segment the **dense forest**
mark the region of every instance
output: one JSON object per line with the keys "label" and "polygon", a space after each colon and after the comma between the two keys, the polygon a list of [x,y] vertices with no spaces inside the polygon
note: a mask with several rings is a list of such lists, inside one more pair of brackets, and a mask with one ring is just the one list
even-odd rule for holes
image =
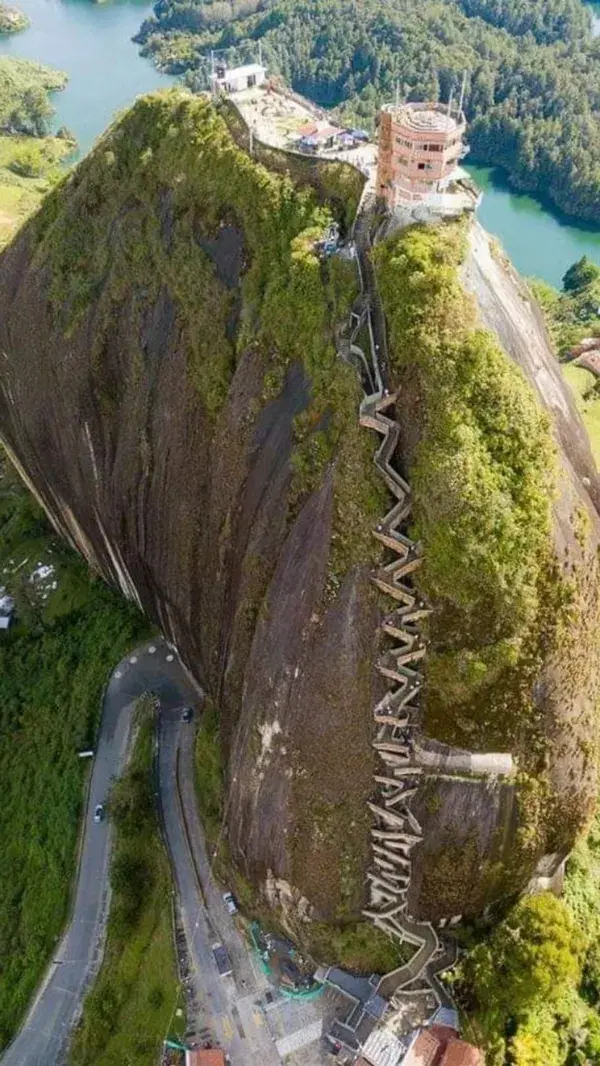
{"label": "dense forest", "polygon": [[380,102],[391,97],[398,82],[402,98],[448,98],[450,91],[459,89],[463,71],[467,71],[466,107],[473,159],[506,168],[513,186],[546,194],[568,214],[599,221],[600,211],[600,42],[592,38],[590,14],[581,0],[360,0],[186,0],[157,0],[154,15],[143,24],[138,39],[162,70],[186,74],[193,88],[206,88],[210,49],[225,49],[230,63],[256,57],[259,41],[270,72],[279,73],[296,89],[322,105],[338,108],[346,121],[372,125]]}
{"label": "dense forest", "polygon": [[8,589],[16,601],[15,623],[9,632],[0,633],[0,777],[3,789],[0,821],[0,1049],[10,1039],[39,981],[63,924],[69,904],[70,882],[75,869],[77,837],[86,771],[76,752],[93,746],[101,708],[102,689],[112,669],[125,652],[148,634],[147,624],[140,614],[98,580],[91,580],[85,565],[51,530],[44,516],[22,485],[0,447],[0,586]]}

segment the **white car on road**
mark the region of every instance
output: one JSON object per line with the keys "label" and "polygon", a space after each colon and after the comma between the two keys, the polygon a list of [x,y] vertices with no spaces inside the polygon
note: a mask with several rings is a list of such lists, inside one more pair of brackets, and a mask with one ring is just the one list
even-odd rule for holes
{"label": "white car on road", "polygon": [[225,892],[222,897],[225,904],[230,915],[237,913],[238,909],[236,902],[231,892]]}

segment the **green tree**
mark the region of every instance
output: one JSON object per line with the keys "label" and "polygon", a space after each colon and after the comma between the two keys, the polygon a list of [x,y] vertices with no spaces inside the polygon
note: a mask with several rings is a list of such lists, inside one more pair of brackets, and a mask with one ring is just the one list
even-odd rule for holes
{"label": "green tree", "polygon": [[566,293],[577,292],[589,285],[600,277],[600,268],[585,255],[580,260],[575,263],[568,269],[563,278],[563,289]]}
{"label": "green tree", "polygon": [[559,1037],[555,1027],[555,1016],[551,1010],[544,1008],[532,1013],[528,1018],[525,1024],[519,1027],[514,1037],[509,1042],[509,1054],[514,1066],[561,1066],[564,1061],[561,1051]]}
{"label": "green tree", "polygon": [[40,148],[37,144],[33,144],[27,145],[15,152],[11,161],[9,167],[13,172],[26,177],[39,177],[44,171],[46,164],[43,154]]}
{"label": "green tree", "polygon": [[115,782],[111,790],[108,806],[110,815],[119,829],[128,832],[135,831],[136,827],[142,829],[151,817],[153,809],[151,787],[148,776],[135,769]]}
{"label": "green tree", "polygon": [[485,1031],[490,1036],[504,1033],[510,1025],[523,1025],[521,1051],[523,1064],[535,1061],[529,1057],[533,1041],[531,1016],[543,1010],[557,1008],[569,991],[579,983],[583,960],[584,940],[566,904],[549,893],[528,897],[518,903],[497,927],[490,938],[475,949],[464,964],[464,974],[472,990]]}

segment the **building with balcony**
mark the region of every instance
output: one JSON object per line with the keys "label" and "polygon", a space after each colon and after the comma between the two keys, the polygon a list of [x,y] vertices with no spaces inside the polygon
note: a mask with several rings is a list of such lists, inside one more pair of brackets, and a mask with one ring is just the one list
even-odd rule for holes
{"label": "building with balcony", "polygon": [[461,108],[453,108],[452,104],[411,102],[398,105],[385,105],[380,112],[377,178],[377,193],[385,202],[389,210],[424,208],[439,209],[440,213],[455,213],[470,205],[465,201],[461,209],[458,200],[450,200],[448,195],[457,193],[453,186],[467,176],[460,169],[459,163],[468,150],[464,142],[467,121]]}

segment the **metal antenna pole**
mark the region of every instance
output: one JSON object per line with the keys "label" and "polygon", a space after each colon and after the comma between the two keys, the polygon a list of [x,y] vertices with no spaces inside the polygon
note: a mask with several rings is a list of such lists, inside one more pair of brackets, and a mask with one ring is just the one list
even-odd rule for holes
{"label": "metal antenna pole", "polygon": [[395,110],[397,115],[399,107],[399,78],[396,79],[395,94]]}
{"label": "metal antenna pole", "polygon": [[454,90],[452,88],[450,95],[448,103],[447,113],[447,117],[450,118],[451,116],[452,110],[452,106]]}
{"label": "metal antenna pole", "polygon": [[458,113],[459,122],[463,112],[463,108],[465,95],[466,92],[467,74],[466,68],[463,74],[459,106]]}
{"label": "metal antenna pole", "polygon": [[259,41],[259,65],[262,66],[262,41]]}

